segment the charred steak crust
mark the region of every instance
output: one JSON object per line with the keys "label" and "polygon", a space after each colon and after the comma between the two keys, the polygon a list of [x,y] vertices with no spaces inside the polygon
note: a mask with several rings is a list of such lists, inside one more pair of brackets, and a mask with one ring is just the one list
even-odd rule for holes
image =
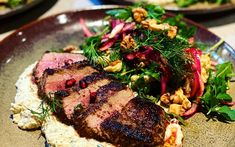
{"label": "charred steak crust", "polygon": [[120,113],[118,112],[115,113],[110,117],[101,123],[101,128],[103,133],[102,138],[105,140],[119,146],[136,146],[140,147],[153,146],[158,146],[164,144],[164,138],[167,121],[164,110],[161,107],[140,98],[134,98],[128,102],[128,104],[124,107]]}
{"label": "charred steak crust", "polygon": [[94,132],[89,128],[88,128],[86,123],[85,120],[89,115],[93,114],[98,110],[99,110],[102,105],[106,103],[108,98],[116,92],[125,89],[126,87],[125,85],[115,81],[113,81],[108,84],[104,86],[102,86],[98,91],[97,89],[96,101],[94,104],[90,104],[90,106],[82,111],[75,111],[73,115],[73,120],[75,129],[79,132],[79,135],[90,138],[94,138],[100,140],[100,141],[104,141],[99,135]]}

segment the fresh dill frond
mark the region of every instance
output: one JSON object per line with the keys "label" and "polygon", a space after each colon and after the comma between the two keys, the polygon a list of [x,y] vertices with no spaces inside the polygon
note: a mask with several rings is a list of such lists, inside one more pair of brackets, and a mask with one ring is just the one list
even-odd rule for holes
{"label": "fresh dill frond", "polygon": [[96,35],[98,36],[93,36],[89,38],[86,39],[84,44],[82,46],[83,52],[84,50],[84,55],[88,58],[90,63],[94,65],[96,65],[104,67],[108,65],[109,61],[107,58],[103,57],[100,54],[99,55],[97,50],[98,48],[101,43],[100,44],[101,40],[101,35]]}

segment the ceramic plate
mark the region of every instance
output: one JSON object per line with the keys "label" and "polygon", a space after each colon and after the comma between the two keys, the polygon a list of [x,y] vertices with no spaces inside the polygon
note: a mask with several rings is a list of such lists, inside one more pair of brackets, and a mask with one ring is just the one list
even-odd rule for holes
{"label": "ceramic plate", "polygon": [[[176,12],[183,13],[189,15],[196,15],[201,14],[214,13],[226,11],[230,10],[235,9],[235,0],[231,0],[232,2],[227,4],[219,5],[215,4],[201,3],[195,4],[191,6],[185,8],[181,8],[177,6],[178,5],[172,3],[166,4],[163,7],[168,11],[172,12]],[[102,0],[108,3],[112,3],[124,5],[129,5],[134,3],[135,2],[142,1],[140,0]],[[150,0],[153,1],[155,0]]]}
{"label": "ceramic plate", "polygon": [[[22,131],[13,123],[9,117],[11,113],[9,110],[11,101],[13,102],[16,91],[14,85],[20,75],[27,66],[38,60],[45,51],[55,48],[62,48],[68,44],[79,45],[84,39],[84,37],[79,24],[79,18],[81,17],[85,19],[89,27],[98,27],[102,25],[102,19],[105,15],[105,10],[113,8],[117,8],[117,6],[104,6],[96,8],[98,7],[92,9],[72,12],[67,12],[52,16],[29,24],[19,29],[3,40],[0,44],[0,122],[1,120],[0,129],[0,138],[1,146],[7,147],[17,146],[32,147],[40,147],[44,146],[44,138],[40,136],[40,131]],[[222,147],[232,147],[235,143],[235,123],[223,123],[218,121],[208,120],[202,113],[198,113],[189,120],[189,125],[182,128],[185,136],[184,143],[184,147],[197,147],[201,146]],[[190,25],[194,25],[198,28],[196,36],[196,39],[206,43],[210,46],[214,44],[221,39],[202,26],[186,19],[184,21]],[[235,52],[226,42],[213,54],[213,58],[219,62],[222,62],[226,60],[231,60],[234,64],[235,60]],[[233,95],[235,95],[234,86],[232,89]],[[166,15],[170,16],[173,14],[168,14]]]}
{"label": "ceramic plate", "polygon": [[21,5],[15,8],[10,9],[0,10],[0,19],[1,19],[12,16],[12,15],[16,15],[17,14],[25,11],[37,5],[44,0],[33,0],[33,1],[27,4]]}

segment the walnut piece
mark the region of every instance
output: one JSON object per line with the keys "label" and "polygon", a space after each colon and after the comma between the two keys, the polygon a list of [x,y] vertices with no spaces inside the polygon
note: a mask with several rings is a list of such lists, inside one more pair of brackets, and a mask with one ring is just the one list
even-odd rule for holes
{"label": "walnut piece", "polygon": [[169,106],[169,110],[167,110],[171,113],[182,116],[184,114],[185,110],[182,105],[178,104],[172,104]]}
{"label": "walnut piece", "polygon": [[206,83],[209,77],[209,70],[211,67],[211,59],[209,55],[208,54],[204,55],[204,54],[200,56],[201,66],[201,76],[203,83]]}
{"label": "walnut piece", "polygon": [[160,101],[165,104],[170,104],[170,94],[168,93],[163,94],[160,98]]}
{"label": "walnut piece", "polygon": [[168,32],[167,36],[172,39],[177,35],[177,26],[171,26],[167,23],[159,24],[157,24],[156,20],[152,19],[148,19],[143,21],[142,20],[141,24],[144,29],[148,29],[154,31],[161,31],[168,30]]}
{"label": "walnut piece", "polygon": [[186,110],[189,110],[187,109],[191,108],[191,103],[188,99],[184,99],[182,103],[183,108]]}
{"label": "walnut piece", "polygon": [[139,7],[137,8],[132,9],[133,16],[135,21],[140,23],[142,21],[146,18],[148,13],[147,12],[145,9]]}
{"label": "walnut piece", "polygon": [[122,48],[127,49],[132,49],[136,47],[136,43],[134,39],[133,39],[131,35],[130,37],[130,34],[126,36],[125,36],[122,41],[120,45]]}
{"label": "walnut piece", "polygon": [[188,98],[184,95],[182,88],[179,88],[176,92],[175,90],[175,94],[170,96],[170,100],[175,104],[182,104],[183,100]]}
{"label": "walnut piece", "polygon": [[64,48],[63,49],[64,52],[71,53],[78,50],[79,49],[75,46],[73,45],[69,45]]}
{"label": "walnut piece", "polygon": [[132,75],[131,78],[131,82],[135,82],[139,79],[139,75]]}
{"label": "walnut piece", "polygon": [[122,61],[121,60],[117,60],[109,64],[109,66],[105,67],[104,70],[108,72],[117,72],[121,71],[122,67]]}

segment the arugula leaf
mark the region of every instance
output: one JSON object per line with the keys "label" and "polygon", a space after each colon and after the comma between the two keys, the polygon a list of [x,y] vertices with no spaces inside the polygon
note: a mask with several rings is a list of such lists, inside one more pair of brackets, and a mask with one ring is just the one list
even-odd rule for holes
{"label": "arugula leaf", "polygon": [[25,0],[8,0],[8,2],[7,2],[9,6],[13,8],[14,7],[16,7],[22,4],[24,4]]}
{"label": "arugula leaf", "polygon": [[228,120],[233,121],[235,121],[235,110],[232,110],[230,107],[226,106],[221,106],[223,107],[219,107],[216,109],[218,113],[222,115],[222,116]]}
{"label": "arugula leaf", "polygon": [[154,19],[160,21],[161,17],[165,14],[165,10],[160,6],[157,6],[152,4],[149,4],[142,6],[147,10],[148,14],[147,18]]}
{"label": "arugula leaf", "polygon": [[218,69],[216,73],[216,77],[230,78],[233,72],[233,67],[231,62],[227,62],[223,64],[219,64],[217,67],[217,69]]}
{"label": "arugula leaf", "polygon": [[230,102],[232,101],[232,97],[228,94],[227,95],[228,86],[228,82],[231,77],[232,77],[233,69],[232,64],[231,62],[227,62],[217,66],[217,72],[213,74],[211,70],[207,86],[206,87],[205,93],[202,98],[202,104],[203,108],[207,110],[207,115],[213,116],[223,117],[225,120],[230,121],[235,121],[235,110],[233,110],[229,107],[228,106],[223,104],[222,101]]}
{"label": "arugula leaf", "polygon": [[131,13],[130,9],[115,9],[107,11],[106,10],[106,14],[107,14],[114,17],[115,18],[122,19],[126,20],[132,16],[132,11]]}
{"label": "arugula leaf", "polygon": [[228,101],[232,101],[232,97],[228,94],[226,93],[219,93],[216,97],[216,99],[221,100]]}

